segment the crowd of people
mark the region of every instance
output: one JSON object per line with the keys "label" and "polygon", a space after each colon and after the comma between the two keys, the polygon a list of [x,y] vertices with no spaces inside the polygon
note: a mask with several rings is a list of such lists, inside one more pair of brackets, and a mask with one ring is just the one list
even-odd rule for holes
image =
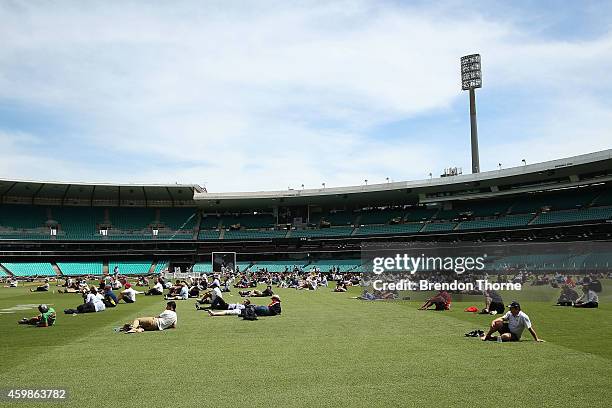
{"label": "crowd of people", "polygon": [[[329,287],[329,282],[336,282],[331,292],[344,293],[352,286],[364,284],[358,273],[342,273],[335,271],[323,272],[316,270],[306,272],[297,268],[287,269],[283,272],[270,273],[264,269],[253,272],[226,269],[222,273],[206,274],[197,277],[191,276],[171,282],[162,276],[149,277],[141,276],[133,283],[117,273],[100,278],[97,285],[89,285],[86,277],[78,278],[66,277],[58,292],[82,294],[83,302],[75,307],[63,310],[67,314],[81,314],[102,312],[109,308],[116,308],[120,303],[134,304],[138,295],[163,297],[167,301],[165,310],[157,316],[138,317],[118,330],[129,333],[175,328],[177,321],[176,308],[177,302],[193,299],[197,310],[204,310],[211,316],[239,316],[251,320],[264,316],[276,316],[282,314],[281,299],[273,287],[279,288],[314,291]],[[597,275],[567,276],[559,274],[552,276],[528,274],[522,271],[512,276],[498,275],[498,280],[519,281],[539,285],[544,283],[562,289],[557,304],[579,308],[596,308],[600,305],[598,293],[602,288],[600,279],[606,277]],[[528,330],[536,341],[541,341],[532,326],[530,318],[521,308],[520,304],[515,301],[506,306],[500,294],[494,290],[487,290],[483,292],[469,293],[484,296],[484,306],[481,310],[482,314],[502,315],[492,321],[481,340],[519,341],[524,330]],[[453,294],[467,294],[460,291],[452,292],[441,290],[426,299],[418,310],[434,309],[438,311],[451,310]],[[21,319],[18,323],[45,327],[53,326],[56,319],[55,309],[43,304],[39,306],[40,314],[34,317]],[[397,291],[370,291],[366,289],[356,298],[366,300],[390,300],[400,298]],[[235,291],[244,299],[237,303],[231,303],[224,299],[224,293]],[[49,291],[50,280],[46,278],[42,284],[30,290],[35,293]],[[444,282],[448,277],[443,274],[428,275],[429,280]],[[257,305],[252,302],[256,298],[270,298],[267,304]],[[15,287],[14,280],[7,280],[7,287]],[[460,278],[466,280],[476,278],[466,274]],[[578,285],[583,289],[581,295],[577,290]]]}

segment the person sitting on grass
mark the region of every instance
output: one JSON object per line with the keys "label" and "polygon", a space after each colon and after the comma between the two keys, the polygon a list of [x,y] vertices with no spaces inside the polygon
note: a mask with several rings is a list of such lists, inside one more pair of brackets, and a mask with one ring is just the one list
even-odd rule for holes
{"label": "person sitting on grass", "polygon": [[510,310],[500,318],[493,320],[487,333],[480,338],[484,341],[497,341],[499,337],[491,335],[495,332],[498,332],[502,342],[516,341],[520,340],[523,330],[526,328],[530,333],[536,342],[544,342],[544,340],[539,338],[532,326],[529,316],[522,311],[520,305],[517,301],[513,301],[509,306]]}
{"label": "person sitting on grass", "polygon": [[273,295],[272,286],[268,285],[264,291],[253,290],[251,291],[239,291],[240,296],[245,297],[268,297]]}
{"label": "person sitting on grass", "polygon": [[116,307],[118,303],[118,299],[114,292],[113,291],[111,285],[106,285],[104,289],[104,297],[103,301],[106,307]]}
{"label": "person sitting on grass", "polygon": [[120,291],[118,298],[118,302],[123,299],[125,303],[134,303],[136,300],[136,296],[137,294],[141,294],[144,292],[137,291],[133,289],[131,284],[129,283],[124,284],[125,288],[121,293]]}
{"label": "person sitting on grass", "polygon": [[493,290],[484,290],[485,302],[485,308],[481,312],[481,314],[501,314],[505,312],[505,307],[503,303],[503,300],[501,296],[497,291]]}
{"label": "person sitting on grass", "polygon": [[185,281],[184,280],[181,284],[181,288],[179,292],[175,292],[175,295],[171,295],[169,294],[165,296],[166,301],[167,300],[188,300],[189,294],[189,290]]}
{"label": "person sitting on grass", "polygon": [[170,300],[167,304],[166,309],[159,315],[155,317],[140,317],[136,319],[131,323],[125,325],[119,330],[128,333],[140,333],[146,331],[159,331],[177,327],[177,322],[176,303]]}
{"label": "person sitting on grass", "polygon": [[574,302],[574,307],[579,308],[598,308],[598,295],[587,285],[583,285],[582,289],[584,293]]}
{"label": "person sitting on grass", "polygon": [[49,307],[45,304],[39,304],[38,308],[40,315],[30,318],[31,319],[25,318],[22,319],[17,323],[22,324],[32,325],[38,327],[49,327],[54,325],[56,318],[56,313],[53,307]]}
{"label": "person sitting on grass", "polygon": [[334,292],[338,292],[343,293],[348,291],[346,282],[338,281],[334,290],[332,291]]}
{"label": "person sitting on grass", "polygon": [[449,310],[451,305],[451,297],[449,293],[441,289],[438,294],[428,299],[418,310],[426,310],[433,305],[435,305],[435,311]]}
{"label": "person sitting on grass", "polygon": [[212,309],[206,309],[206,310],[210,316],[227,316],[231,315],[240,316],[244,308],[252,303],[249,299],[244,299],[242,303],[238,304],[227,304],[227,310],[215,311],[210,310]]}
{"label": "person sitting on grass", "polygon": [[87,294],[84,294],[84,303],[80,305],[75,309],[65,309],[64,313],[68,314],[87,313],[91,313],[104,311],[106,307],[103,301],[103,297],[97,290],[93,285]]}
{"label": "person sitting on grass", "polygon": [[223,300],[223,296],[221,291],[215,282],[211,286],[211,290],[205,293],[202,298],[196,301],[196,309],[199,309],[199,305],[202,304],[210,303],[210,309],[222,310],[226,310],[224,305],[228,304]]}
{"label": "person sitting on grass", "polygon": [[157,278],[156,282],[153,288],[149,289],[145,294],[146,296],[157,295],[163,295],[164,288],[163,283],[161,278]]}
{"label": "person sitting on grass", "polygon": [[30,289],[31,292],[48,292],[50,287],[49,280],[50,279],[45,279],[43,285],[39,286],[34,289]]}
{"label": "person sitting on grass", "polygon": [[565,284],[562,286],[560,295],[557,301],[556,305],[561,306],[573,306],[574,302],[580,297],[578,293],[572,288]]}

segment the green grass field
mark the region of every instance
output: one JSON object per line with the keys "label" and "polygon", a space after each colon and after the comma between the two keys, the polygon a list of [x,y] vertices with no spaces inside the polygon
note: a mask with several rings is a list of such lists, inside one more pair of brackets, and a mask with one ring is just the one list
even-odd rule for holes
{"label": "green grass field", "polygon": [[[500,344],[463,337],[465,332],[486,326],[492,317],[462,312],[467,305],[483,306],[481,297],[466,297],[454,300],[452,312],[416,311],[424,293],[414,294],[412,301],[366,302],[349,298],[357,293],[338,294],[324,288],[316,292],[277,289],[283,300],[283,315],[248,322],[235,317],[211,317],[194,309],[192,301],[178,302],[179,325],[176,330],[129,335],[114,333],[113,328],[138,316],[159,314],[166,303],[159,297],[139,297],[136,304],[119,306],[101,313],[71,316],[60,314],[56,327],[45,329],[16,325],[19,318],[36,314],[35,309],[0,315],[0,337],[1,343],[0,388],[68,388],[68,407],[125,406],[167,407],[171,406],[230,407],[386,407],[427,406],[477,407],[494,406],[549,407],[567,406],[608,407],[612,386],[612,282],[605,280],[600,309],[582,310],[552,306],[558,290],[528,287],[521,292],[504,293],[504,301],[518,299],[545,343],[535,343],[526,331],[521,342]],[[50,303],[60,312],[81,302],[80,296],[29,292],[23,287],[15,289],[0,289],[0,310],[22,304]],[[33,403],[0,403],[1,406],[29,406]],[[227,299],[234,302],[240,298],[235,293]]]}

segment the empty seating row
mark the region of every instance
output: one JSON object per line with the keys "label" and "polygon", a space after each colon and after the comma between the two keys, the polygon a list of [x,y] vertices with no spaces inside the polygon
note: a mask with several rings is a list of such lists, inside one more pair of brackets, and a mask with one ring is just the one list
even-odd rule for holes
{"label": "empty seating row", "polygon": [[58,262],[57,265],[63,275],[101,275],[103,272],[103,262]]}
{"label": "empty seating row", "polygon": [[47,262],[43,263],[14,263],[2,262],[2,266],[16,276],[55,276],[56,273],[51,264]]}

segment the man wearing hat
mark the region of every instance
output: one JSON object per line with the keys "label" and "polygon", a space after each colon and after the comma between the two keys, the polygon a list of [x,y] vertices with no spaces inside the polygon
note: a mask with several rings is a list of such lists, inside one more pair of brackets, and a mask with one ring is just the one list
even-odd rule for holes
{"label": "man wearing hat", "polygon": [[512,301],[512,303],[508,306],[510,310],[500,318],[493,320],[490,328],[486,335],[481,338],[484,341],[490,340],[495,341],[499,340],[497,336],[492,336],[493,333],[497,331],[500,335],[501,341],[519,341],[523,331],[526,328],[530,333],[536,342],[544,342],[544,340],[539,338],[532,326],[529,316],[522,311],[520,305],[517,301]]}
{"label": "man wearing hat", "polygon": [[45,304],[42,304],[37,307],[41,315],[30,318],[31,319],[24,318],[17,322],[20,324],[24,324],[33,325],[39,327],[49,327],[54,325],[56,318],[56,313],[53,307],[49,307]]}

